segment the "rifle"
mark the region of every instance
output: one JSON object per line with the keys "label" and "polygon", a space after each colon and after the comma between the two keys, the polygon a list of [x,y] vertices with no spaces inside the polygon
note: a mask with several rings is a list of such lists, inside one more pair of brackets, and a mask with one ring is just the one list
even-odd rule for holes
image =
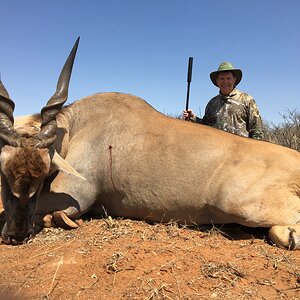
{"label": "rifle", "polygon": [[[187,89],[186,106],[186,111],[188,110],[189,106],[189,100],[190,88],[190,84],[192,80],[192,71],[193,61],[193,57],[189,57],[188,65],[187,82]],[[189,118],[185,119],[188,120],[188,119]]]}

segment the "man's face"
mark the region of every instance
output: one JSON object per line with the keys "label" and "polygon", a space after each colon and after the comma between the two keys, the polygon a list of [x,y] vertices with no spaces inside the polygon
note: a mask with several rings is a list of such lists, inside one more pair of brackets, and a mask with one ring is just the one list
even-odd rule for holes
{"label": "man's face", "polygon": [[233,73],[229,71],[230,72],[220,72],[217,77],[216,80],[216,82],[219,88],[220,88],[221,94],[225,95],[229,95],[235,87],[236,79],[233,74]]}

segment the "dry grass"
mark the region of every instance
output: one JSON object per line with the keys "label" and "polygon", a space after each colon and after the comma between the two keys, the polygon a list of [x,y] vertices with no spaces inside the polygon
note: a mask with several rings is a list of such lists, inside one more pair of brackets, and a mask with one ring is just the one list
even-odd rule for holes
{"label": "dry grass", "polygon": [[13,296],[28,297],[28,299],[70,299],[155,300],[166,299],[181,300],[218,299],[299,299],[299,283],[300,258],[298,252],[278,249],[267,243],[261,238],[244,231],[243,227],[237,225],[220,227],[212,226],[187,228],[173,221],[168,224],[158,224],[150,225],[141,221],[114,219],[108,216],[104,219],[85,221],[80,228],[72,231],[61,231],[53,228],[42,231],[30,244],[14,247],[5,246],[1,247],[0,282],[0,291],[9,288],[15,291]]}

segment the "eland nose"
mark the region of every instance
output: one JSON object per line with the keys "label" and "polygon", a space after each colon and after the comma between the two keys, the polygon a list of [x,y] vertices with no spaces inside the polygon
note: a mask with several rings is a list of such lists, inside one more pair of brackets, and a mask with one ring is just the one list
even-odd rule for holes
{"label": "eland nose", "polygon": [[5,224],[2,230],[1,237],[2,235],[2,242],[8,245],[19,245],[25,243],[26,243],[32,238],[34,234],[34,230],[32,229],[31,229],[26,233],[17,233],[19,234],[6,233],[6,224]]}

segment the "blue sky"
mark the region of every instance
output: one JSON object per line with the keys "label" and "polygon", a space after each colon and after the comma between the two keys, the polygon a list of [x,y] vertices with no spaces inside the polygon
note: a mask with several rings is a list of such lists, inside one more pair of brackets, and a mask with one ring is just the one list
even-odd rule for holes
{"label": "blue sky", "polygon": [[282,120],[280,114],[288,110],[300,109],[300,103],[298,93],[300,62],[300,20],[299,16],[300,1],[296,0],[243,0],[147,0],[53,0],[49,1],[33,0],[0,0],[0,34],[1,38],[0,57],[0,66],[1,78],[16,105],[15,116],[38,112],[54,92],[58,76],[62,66],[77,37],[81,37],[70,85],[68,103],[98,92],[114,91],[134,94],[144,99],[156,109],[166,114],[179,115],[185,107],[188,56],[194,57],[193,74],[190,93],[190,106],[199,116],[203,115],[207,101],[218,93],[217,88],[210,82],[209,73],[215,70],[222,61],[231,61],[234,66],[243,70],[243,79],[238,88],[254,96],[264,120],[277,123]]}

